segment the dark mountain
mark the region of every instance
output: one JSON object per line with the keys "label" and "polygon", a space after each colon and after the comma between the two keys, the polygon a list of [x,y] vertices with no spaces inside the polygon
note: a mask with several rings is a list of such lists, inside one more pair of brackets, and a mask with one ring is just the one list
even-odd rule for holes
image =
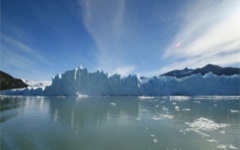
{"label": "dark mountain", "polygon": [[20,79],[15,78],[8,74],[2,71],[0,71],[0,90],[12,89],[17,88],[23,88],[29,86],[26,84]]}
{"label": "dark mountain", "polygon": [[190,69],[186,68],[182,70],[176,70],[168,72],[160,76],[171,76],[175,77],[180,78],[188,76],[195,74],[199,74],[199,73],[203,75],[207,74],[207,73],[211,72],[216,75],[220,75],[218,76],[224,75],[228,76],[237,74],[240,75],[240,68],[235,68],[229,67],[223,68],[219,66],[210,64],[207,65],[202,68],[192,69]]}

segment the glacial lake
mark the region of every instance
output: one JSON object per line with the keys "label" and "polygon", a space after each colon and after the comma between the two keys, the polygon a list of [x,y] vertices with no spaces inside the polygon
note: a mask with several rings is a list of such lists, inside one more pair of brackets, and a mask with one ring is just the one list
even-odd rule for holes
{"label": "glacial lake", "polygon": [[1,114],[0,118],[1,150],[65,150],[69,149],[74,150],[181,150],[197,150],[240,149],[239,141],[240,129],[239,97],[183,97],[179,96],[171,97],[75,97],[11,97],[1,96]]}

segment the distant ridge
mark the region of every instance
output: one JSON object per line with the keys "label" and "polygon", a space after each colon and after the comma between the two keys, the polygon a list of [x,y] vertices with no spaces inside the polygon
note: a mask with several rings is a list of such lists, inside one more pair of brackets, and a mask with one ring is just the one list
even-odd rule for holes
{"label": "distant ridge", "polygon": [[15,78],[8,74],[2,71],[0,71],[0,90],[14,89],[17,88],[24,88],[28,86],[27,84],[26,84],[20,79]]}
{"label": "distant ridge", "polygon": [[211,72],[216,75],[220,76],[224,75],[227,76],[236,75],[240,75],[240,68],[226,67],[224,68],[217,65],[209,64],[201,68],[194,69],[190,69],[186,68],[182,70],[174,70],[161,75],[159,76],[169,76],[179,78],[181,78],[195,74],[200,74],[204,75]]}

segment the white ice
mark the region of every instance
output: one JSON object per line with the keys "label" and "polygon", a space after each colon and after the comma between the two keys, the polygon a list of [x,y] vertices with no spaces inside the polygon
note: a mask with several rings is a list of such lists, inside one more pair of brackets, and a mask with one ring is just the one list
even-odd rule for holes
{"label": "white ice", "polygon": [[[186,95],[192,96],[195,95],[215,95],[226,96],[233,95],[236,97],[229,97],[235,99],[239,99],[239,75],[227,76],[219,76],[209,73],[205,75],[197,74],[186,77],[180,79],[173,77],[160,76],[156,76],[142,80],[136,75],[129,75],[124,77],[118,74],[110,75],[102,71],[89,72],[87,68],[80,67],[57,75],[52,79],[52,84],[43,88],[28,88],[16,90],[7,90],[1,91],[0,95],[31,95],[54,96],[75,96],[77,92],[82,95],[97,96],[140,96],[139,99],[153,99],[152,95],[153,96]],[[181,100],[187,100],[190,98],[186,96],[170,96],[170,100],[178,101]],[[215,99],[220,99],[223,97],[215,97]]]}

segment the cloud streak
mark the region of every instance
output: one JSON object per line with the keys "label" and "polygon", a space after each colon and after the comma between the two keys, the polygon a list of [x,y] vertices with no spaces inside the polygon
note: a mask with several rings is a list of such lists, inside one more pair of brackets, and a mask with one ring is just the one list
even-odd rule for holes
{"label": "cloud streak", "polygon": [[[50,80],[51,75],[47,73],[40,73],[41,67],[41,65],[47,66],[53,64],[43,56],[37,51],[32,48],[31,47],[20,40],[19,39],[8,36],[2,33],[1,36],[1,69],[5,70],[7,71],[13,75],[17,76],[17,74],[21,74],[22,75],[17,77],[32,79],[46,79],[47,76]],[[37,71],[38,72],[37,77],[34,75]]]}
{"label": "cloud streak", "polygon": [[34,50],[29,46],[19,40],[16,39],[11,37],[4,34],[2,34],[1,37],[1,39],[3,43],[4,46],[5,44],[5,47],[12,47],[18,51],[20,51],[26,54],[30,55],[30,56],[35,58],[46,64],[50,65],[53,64],[41,55],[35,50]]}
{"label": "cloud streak", "polygon": [[97,68],[100,68],[111,73],[124,73],[135,70],[134,69],[133,65],[129,65],[124,63],[124,49],[122,41],[124,37],[125,26],[124,22],[125,0],[111,1],[113,0],[82,0],[78,2],[81,7],[83,18],[83,22],[86,29],[94,41],[97,51],[95,55],[97,59]]}
{"label": "cloud streak", "polygon": [[[168,65],[159,70],[159,72],[177,68],[190,66],[195,67],[199,67],[211,63],[222,65],[240,64],[239,56],[240,42],[240,22],[239,18],[240,14],[240,1],[213,1],[205,2],[201,1],[195,5],[188,10],[184,17],[184,21],[183,26],[176,35],[165,51],[162,57],[162,60],[175,60]],[[182,44],[176,47],[176,43],[180,43]]]}

